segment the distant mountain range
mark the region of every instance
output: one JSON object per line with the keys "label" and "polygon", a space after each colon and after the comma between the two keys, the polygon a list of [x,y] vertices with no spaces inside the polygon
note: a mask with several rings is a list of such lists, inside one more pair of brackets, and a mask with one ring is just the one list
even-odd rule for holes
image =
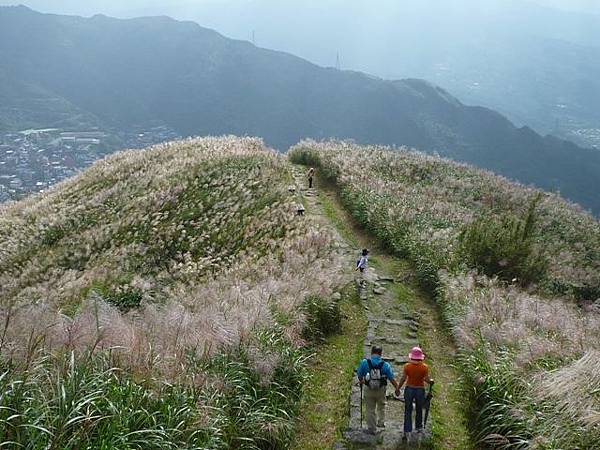
{"label": "distant mountain range", "polygon": [[[248,39],[255,34],[258,45],[288,52],[325,66],[334,66],[338,54],[342,67],[370,73],[387,79],[422,78],[444,87],[467,104],[486,106],[501,112],[517,125],[527,125],[542,134],[550,133],[585,146],[600,148],[600,36],[600,15],[591,12],[600,11],[597,0],[537,0],[533,2],[525,0],[425,0],[415,1],[379,0],[373,3],[362,0],[284,1],[261,0],[241,1],[237,0],[148,2],[131,0],[118,6],[111,1],[89,0],[77,6],[43,0],[27,0],[47,10],[95,11],[99,8],[119,17],[132,17],[164,14],[196,21],[233,38]],[[540,6],[537,1],[555,8]]]}
{"label": "distant mountain range", "polygon": [[388,81],[353,72],[322,68],[292,55],[258,48],[247,42],[231,40],[191,22],[180,22],[164,17],[122,20],[101,16],[89,18],[40,14],[24,7],[2,7],[0,13],[0,130],[8,131],[33,126],[91,127],[95,126],[121,129],[148,124],[165,124],[185,135],[226,134],[255,135],[263,137],[268,144],[283,150],[303,138],[350,138],[360,142],[411,146],[477,165],[526,183],[532,183],[547,190],[560,190],[562,195],[600,214],[600,152],[582,148],[557,138],[540,136],[527,127],[517,128],[503,116],[486,108],[466,106],[440,88],[421,80],[412,79]]}

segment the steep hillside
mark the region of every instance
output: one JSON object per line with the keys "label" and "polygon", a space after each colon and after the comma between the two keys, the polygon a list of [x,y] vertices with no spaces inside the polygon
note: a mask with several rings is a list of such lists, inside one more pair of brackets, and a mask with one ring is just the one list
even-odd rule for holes
{"label": "steep hillside", "polygon": [[13,79],[4,72],[2,67],[0,67],[0,119],[0,133],[37,127],[44,124],[50,127],[58,127],[66,129],[77,129],[100,126],[102,121],[94,117],[89,113],[79,108],[61,96],[51,92],[38,83]]}
{"label": "steep hillside", "polygon": [[397,151],[376,147],[362,147],[348,143],[303,141],[291,150],[290,159],[314,166],[339,187],[341,199],[358,223],[377,236],[383,244],[397,255],[412,261],[420,285],[436,295],[461,351],[460,363],[466,377],[472,384],[471,408],[481,441],[498,448],[596,448],[600,438],[598,431],[600,342],[600,225],[596,219],[556,196],[513,184],[504,179],[470,167],[404,149]]}
{"label": "steep hillside", "polygon": [[[596,194],[600,189],[600,153],[552,138],[543,138],[527,128],[518,129],[502,116],[484,108],[466,107],[441,89],[418,80],[386,81],[358,73],[324,69],[287,54],[260,49],[246,42],[234,41],[190,22],[178,22],[164,17],[124,20],[98,16],[88,19],[40,14],[23,7],[0,9],[0,61],[5,76],[64,99],[65,105],[73,105],[107,126],[118,128],[148,124],[164,123],[183,134],[219,134],[226,133],[260,135],[270,144],[283,149],[303,138],[353,138],[359,142],[412,146],[475,164],[548,190],[559,190],[564,196],[598,212],[600,204]],[[31,114],[18,119],[4,115],[4,127],[21,121],[46,126],[51,124]],[[8,103],[3,111],[38,111]]]}
{"label": "steep hillside", "polygon": [[[0,443],[17,442],[35,448],[283,448],[291,437],[302,386],[306,354],[298,350],[320,332],[308,311],[318,312],[339,280],[339,260],[330,234],[308,218],[297,217],[294,197],[287,190],[292,177],[285,158],[266,148],[259,139],[230,137],[197,139],[162,145],[143,151],[122,152],[97,163],[87,171],[41,195],[0,207],[0,382]],[[309,297],[312,310],[303,306]]]}

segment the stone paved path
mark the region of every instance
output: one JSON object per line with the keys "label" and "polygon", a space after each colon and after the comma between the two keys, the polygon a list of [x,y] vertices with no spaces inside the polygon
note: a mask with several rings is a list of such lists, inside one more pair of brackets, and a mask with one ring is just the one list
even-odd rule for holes
{"label": "stone paved path", "polygon": [[[391,364],[396,375],[400,375],[403,366],[407,361],[407,355],[411,348],[419,344],[418,338],[419,316],[410,310],[406,305],[399,303],[393,289],[394,279],[388,275],[370,268],[367,275],[368,285],[368,292],[363,302],[368,318],[368,329],[364,344],[364,356],[370,355],[370,350],[373,345],[380,345],[384,351],[383,358]],[[421,435],[414,434],[409,437],[410,442],[402,442],[404,403],[394,397],[394,387],[389,383],[387,395],[388,399],[386,411],[386,427],[375,437],[365,434],[360,425],[360,390],[358,385],[353,386],[350,404],[350,418],[349,429],[345,432],[345,437],[349,444],[348,448],[366,448],[389,449],[403,448],[408,444],[414,444],[427,439],[430,434],[431,417],[428,422],[427,432]]]}
{"label": "stone paved path", "polygon": [[[368,330],[364,342],[364,354],[368,357],[372,345],[381,345],[384,351],[383,358],[391,364],[397,377],[401,373],[403,365],[407,360],[407,354],[412,347],[418,345],[419,316],[404,304],[400,303],[394,289],[395,281],[391,274],[376,270],[371,267],[367,271],[367,290],[361,290],[356,282],[368,319]],[[430,435],[431,425],[431,416],[428,420],[426,433],[418,435],[414,432],[406,443],[402,441],[404,402],[394,398],[394,387],[389,383],[387,395],[386,426],[373,436],[366,433],[366,419],[361,429],[360,416],[360,391],[358,383],[354,383],[349,401],[349,426],[344,434],[345,440],[337,445],[335,449],[389,449],[414,448],[415,444],[427,440]],[[331,226],[320,203],[316,189],[307,189],[306,168],[301,166],[294,166],[293,172],[298,203],[307,208],[307,213],[316,218],[318,222]],[[338,233],[341,248],[345,250],[348,258],[349,271],[351,271],[360,249],[352,249]]]}

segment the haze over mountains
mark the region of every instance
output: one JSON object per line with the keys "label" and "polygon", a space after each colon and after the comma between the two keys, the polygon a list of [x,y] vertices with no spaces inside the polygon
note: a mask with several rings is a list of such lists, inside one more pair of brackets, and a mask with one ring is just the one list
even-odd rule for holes
{"label": "haze over mountains", "polygon": [[481,107],[467,107],[443,90],[421,80],[386,81],[359,73],[322,68],[291,55],[258,48],[247,42],[235,41],[190,22],[179,22],[165,17],[119,20],[99,15],[89,19],[41,14],[24,7],[0,8],[0,46],[2,83],[0,129],[11,130],[17,125],[45,127],[55,124],[58,117],[65,124],[80,122],[81,127],[95,126],[125,128],[139,125],[164,124],[186,135],[222,134],[227,133],[263,136],[267,143],[283,150],[303,138],[351,138],[361,142],[411,146],[477,165],[548,190],[560,190],[563,195],[599,213],[600,201],[596,195],[600,190],[600,152],[580,148],[573,144],[550,137],[543,138],[528,128],[517,128],[499,114]]}
{"label": "haze over mountains", "polygon": [[295,0],[280,2],[269,0],[135,0],[126,2],[90,0],[85,2],[67,1],[29,0],[27,4],[44,11],[92,15],[99,12],[118,17],[133,17],[149,15],[166,15],[183,20],[193,20],[233,38],[256,41],[259,46],[289,52],[323,66],[335,66],[338,53],[342,68],[364,71],[385,78],[424,78],[448,90],[465,103],[486,106],[501,112],[518,125],[528,125],[542,134],[550,133],[584,145],[600,148],[600,112],[596,106],[600,99],[600,6],[593,0],[424,0],[417,2],[346,0]]}
{"label": "haze over mountains", "polygon": [[[423,78],[440,85],[468,104],[487,106],[500,111],[519,125],[529,125],[542,134],[551,133],[585,145],[600,147],[600,113],[597,107],[600,94],[600,15],[555,9],[522,0],[477,0],[401,2],[388,0],[374,4],[360,0],[319,2],[298,1],[274,3],[268,0],[245,2],[214,2],[194,8],[187,4],[145,9],[166,12],[180,18],[192,18],[231,37],[248,39],[254,29],[258,45],[288,51],[322,65],[334,66],[339,52],[342,67],[363,71],[391,79],[410,77]],[[299,31],[289,34],[289,27]],[[587,12],[595,10],[588,4]]]}

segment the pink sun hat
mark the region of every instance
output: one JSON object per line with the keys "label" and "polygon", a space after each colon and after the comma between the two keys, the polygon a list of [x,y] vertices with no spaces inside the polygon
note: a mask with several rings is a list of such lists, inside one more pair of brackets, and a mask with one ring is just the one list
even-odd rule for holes
{"label": "pink sun hat", "polygon": [[409,358],[413,360],[423,360],[425,359],[425,355],[420,347],[414,347],[409,353]]}

